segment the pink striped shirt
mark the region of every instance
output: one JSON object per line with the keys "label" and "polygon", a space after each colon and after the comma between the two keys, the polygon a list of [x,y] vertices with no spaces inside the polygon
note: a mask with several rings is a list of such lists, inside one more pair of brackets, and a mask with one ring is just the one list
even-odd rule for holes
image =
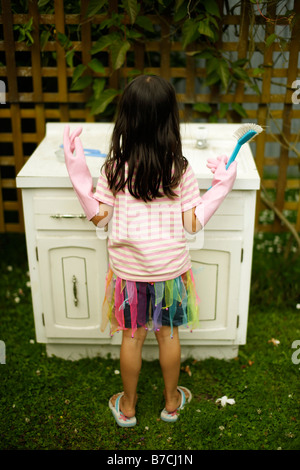
{"label": "pink striped shirt", "polygon": [[94,197],[101,202],[114,206],[114,213],[112,221],[112,229],[108,242],[108,247],[110,267],[116,275],[125,280],[152,282],[162,281],[176,278],[191,268],[191,262],[182,221],[182,213],[200,204],[200,196],[197,181],[191,166],[189,164],[175,192],[178,197],[171,199],[165,196],[146,203],[133,197],[129,192],[127,188],[114,196],[108,186],[104,171],[102,171],[98,181]]}

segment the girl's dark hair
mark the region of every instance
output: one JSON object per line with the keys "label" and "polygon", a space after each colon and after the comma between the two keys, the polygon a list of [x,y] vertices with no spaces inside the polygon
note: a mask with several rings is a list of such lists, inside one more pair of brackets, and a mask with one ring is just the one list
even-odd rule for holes
{"label": "girl's dark hair", "polygon": [[[126,184],[131,195],[138,199],[146,201],[165,195],[172,198],[176,195],[173,190],[177,187],[187,166],[187,161],[183,155],[180,135],[179,114],[175,91],[172,85],[162,77],[142,75],[136,78],[127,85],[120,99],[117,116],[112,136],[110,149],[104,167],[109,186],[114,194],[125,189]],[[125,178],[125,162],[128,162],[128,174]],[[163,194],[159,191],[161,183]]]}

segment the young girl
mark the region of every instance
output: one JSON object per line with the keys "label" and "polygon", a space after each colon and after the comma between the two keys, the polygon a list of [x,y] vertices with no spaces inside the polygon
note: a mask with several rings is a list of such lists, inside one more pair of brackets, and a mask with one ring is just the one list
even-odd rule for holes
{"label": "young girl", "polygon": [[[161,419],[170,422],[176,421],[180,410],[193,396],[187,388],[178,385],[181,356],[178,327],[184,324],[193,329],[198,320],[198,303],[185,232],[195,233],[203,227],[232,188],[236,175],[236,163],[232,164],[226,172],[227,157],[220,157],[209,164],[214,175],[212,187],[201,199],[196,178],[190,165],[182,153],[178,107],[174,88],[168,81],[157,76],[139,76],[127,85],[121,98],[107,158],[101,172],[95,193],[93,193],[92,179],[86,164],[78,128],[69,138],[69,126],[64,129],[64,149],[67,168],[74,188],[89,220],[99,227],[104,227],[112,219],[112,229],[108,241],[109,262],[110,266],[106,281],[106,292],[103,308],[104,321],[110,320],[112,334],[118,330],[122,330],[122,342],[120,352],[120,367],[124,390],[109,399],[109,406],[119,426],[132,426],[136,424],[135,410],[137,399],[137,386],[142,360],[142,347],[149,328],[154,330],[159,349],[159,358],[164,381],[165,406],[161,413]],[[76,157],[72,154],[76,149]]]}

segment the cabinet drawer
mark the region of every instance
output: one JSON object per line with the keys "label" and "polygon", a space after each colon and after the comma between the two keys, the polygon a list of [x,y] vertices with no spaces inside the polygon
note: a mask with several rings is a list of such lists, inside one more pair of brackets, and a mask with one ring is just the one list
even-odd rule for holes
{"label": "cabinet drawer", "polygon": [[83,210],[79,202],[74,194],[71,190],[63,195],[35,196],[34,199],[34,211],[35,225],[37,229],[46,230],[95,230],[94,224],[87,220]]}

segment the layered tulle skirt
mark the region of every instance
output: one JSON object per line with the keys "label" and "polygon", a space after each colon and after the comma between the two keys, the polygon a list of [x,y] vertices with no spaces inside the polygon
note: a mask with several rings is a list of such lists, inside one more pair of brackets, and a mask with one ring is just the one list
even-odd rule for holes
{"label": "layered tulle skirt", "polygon": [[106,278],[105,296],[102,311],[102,325],[101,329],[104,331],[109,321],[110,325],[111,336],[118,330],[132,329],[132,336],[134,336],[136,329],[142,327],[156,331],[163,326],[171,326],[171,336],[174,326],[185,326],[191,330],[197,327],[199,319],[199,300],[196,291],[193,274],[191,269],[185,273],[171,280],[155,282],[140,282],[124,280],[117,276],[109,269]]}

